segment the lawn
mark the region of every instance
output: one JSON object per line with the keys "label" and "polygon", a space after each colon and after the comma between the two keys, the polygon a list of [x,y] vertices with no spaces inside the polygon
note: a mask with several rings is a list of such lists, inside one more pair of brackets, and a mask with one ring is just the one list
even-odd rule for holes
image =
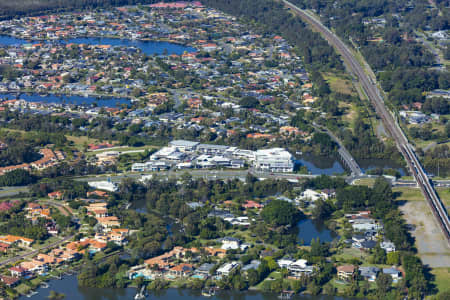
{"label": "lawn", "polygon": [[[82,151],[85,144],[98,143],[100,142],[100,140],[92,138],[90,138],[86,136],[76,136],[66,135],[67,140],[72,141],[77,149],[77,150]],[[118,142],[116,141],[112,141],[113,144]]]}
{"label": "lawn", "polygon": [[450,268],[433,268],[431,272],[435,277],[433,282],[436,286],[439,292],[450,291]]}
{"label": "lawn", "polygon": [[31,289],[28,285],[21,283],[23,284],[21,284],[14,289],[18,292],[18,293],[23,295],[28,294]]}
{"label": "lawn", "polygon": [[322,73],[323,76],[330,86],[330,89],[334,91],[335,92],[348,95],[356,95],[356,92],[353,86],[351,79],[341,76],[339,76],[335,74],[327,73]]}
{"label": "lawn", "polygon": [[[419,188],[407,187],[394,187],[392,192],[396,192],[400,193],[399,198],[398,196],[396,200],[417,201],[424,201],[424,197],[420,189]],[[436,188],[436,190],[439,196],[444,203],[446,205],[450,205],[450,189],[440,187],[442,188]]]}
{"label": "lawn", "polygon": [[450,204],[450,189],[448,188],[444,188],[440,187],[442,188],[436,188],[438,194],[440,198],[446,206],[449,206]]}
{"label": "lawn", "polygon": [[338,254],[334,255],[334,259],[335,257],[336,261],[341,262],[347,261],[355,258],[363,262],[363,264],[366,260],[368,256],[368,254],[358,249],[352,248],[345,248],[344,250],[343,248],[343,253]]}
{"label": "lawn", "polygon": [[362,179],[358,179],[354,181],[354,185],[364,185],[369,187],[373,187],[374,183],[375,183],[375,179],[373,178],[364,178]]}
{"label": "lawn", "polygon": [[30,281],[33,285],[33,286],[37,286],[42,283],[42,279],[38,278],[35,278]]}
{"label": "lawn", "polygon": [[275,271],[271,273],[270,273],[268,277],[255,286],[255,289],[258,290],[262,290],[263,285],[265,281],[269,280],[280,279],[282,278],[282,274],[280,272],[276,271]]}
{"label": "lawn", "polygon": [[419,188],[409,187],[395,187],[391,190],[396,193],[399,193],[399,197],[396,198],[396,200],[416,201],[423,201],[424,197],[420,189]]}

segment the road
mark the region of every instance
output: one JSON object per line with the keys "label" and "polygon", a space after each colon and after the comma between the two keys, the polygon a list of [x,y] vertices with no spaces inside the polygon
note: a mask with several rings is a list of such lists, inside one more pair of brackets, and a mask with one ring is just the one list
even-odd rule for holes
{"label": "road", "polygon": [[322,130],[326,132],[339,146],[339,148],[338,152],[346,165],[351,170],[352,176],[360,176],[364,174],[356,161],[345,147],[339,138],[334,135],[328,128],[325,128],[315,123],[313,123],[314,126],[320,130]]}
{"label": "road", "polygon": [[415,180],[421,189],[448,242],[450,243],[450,221],[447,212],[441,202],[435,191],[433,186],[414,152],[413,148],[410,144],[396,121],[385,105],[384,101],[374,79],[370,78],[347,45],[313,16],[307,12],[297,7],[288,1],[282,0],[284,4],[290,8],[295,13],[321,33],[324,37],[341,55],[347,67],[358,79],[361,86],[374,107],[377,114],[382,120],[385,127],[388,132],[394,140],[399,150],[405,159],[413,175]]}
{"label": "road", "polygon": [[140,173],[128,173],[93,176],[86,176],[75,179],[81,181],[101,181],[110,178],[112,182],[119,182],[125,178],[139,178],[145,175],[150,175],[168,177],[174,176],[179,177],[187,172],[192,176],[196,178],[204,178],[213,180],[216,179],[232,179],[236,178],[241,179],[245,179],[248,173],[250,173],[254,176],[260,178],[287,179],[295,180],[301,178],[313,178],[320,175],[305,174],[277,173],[258,172],[251,169],[241,170],[216,170],[194,169],[188,169],[190,170],[168,171],[159,171]]}
{"label": "road", "polygon": [[53,248],[73,238],[76,235],[70,235],[61,240],[48,245],[39,249],[28,252],[24,254],[20,255],[14,257],[1,262],[0,263],[0,267],[8,264],[13,263],[26,257],[35,255],[43,251],[48,249]]}
{"label": "road", "polygon": [[416,35],[418,36],[417,40],[423,44],[434,56],[436,61],[436,65],[438,70],[445,71],[445,68],[442,61],[438,50],[434,47],[433,46],[431,42],[427,41],[427,40],[426,36],[422,33],[418,31],[415,31]]}

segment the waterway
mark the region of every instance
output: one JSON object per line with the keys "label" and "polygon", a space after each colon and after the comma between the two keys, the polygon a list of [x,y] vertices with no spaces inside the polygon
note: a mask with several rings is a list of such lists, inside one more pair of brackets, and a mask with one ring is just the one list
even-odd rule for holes
{"label": "waterway", "polygon": [[391,160],[381,159],[359,159],[358,162],[362,170],[365,172],[369,170],[380,168],[383,169],[393,169],[399,172],[401,176],[403,176],[407,175],[407,172],[404,166],[396,162]]}
{"label": "waterway", "polygon": [[300,156],[299,156],[296,162],[303,166],[305,166],[310,174],[319,175],[326,175],[341,174],[346,172],[342,165],[337,159],[336,157],[324,156],[318,156],[310,154],[305,154]]}
{"label": "waterway", "polygon": [[297,225],[299,229],[298,237],[300,241],[303,241],[303,245],[309,246],[311,244],[311,240],[319,238],[321,242],[330,242],[340,237],[337,234],[327,228],[324,223],[318,220],[306,219],[300,221]]}
{"label": "waterway", "polygon": [[[22,300],[33,299],[31,300],[46,299],[52,290],[66,295],[65,300],[128,300],[133,299],[137,289],[131,288],[123,289],[101,288],[86,288],[78,287],[76,275],[64,277],[62,280],[52,280],[48,282],[50,287],[46,289],[38,289],[38,294],[29,298],[23,296],[18,299]],[[146,299],[171,300],[187,300],[202,299],[223,300],[227,299],[242,300],[278,300],[278,295],[268,293],[261,293],[253,291],[238,292],[232,291],[220,291],[213,297],[206,298],[202,296],[200,290],[174,289],[165,290],[151,293]],[[344,300],[344,298],[338,297],[319,295],[320,296],[296,295],[291,299],[306,300]]]}
{"label": "waterway", "polygon": [[[320,156],[309,154],[305,154],[298,156],[296,162],[303,166],[304,165],[307,169],[310,174],[319,175],[328,175],[341,174],[346,172],[342,164],[336,157],[332,156]],[[380,168],[383,169],[393,169],[399,172],[401,176],[405,176],[407,172],[403,166],[395,161],[382,159],[358,159],[357,162],[360,166],[364,173],[369,170]]]}
{"label": "waterway", "polygon": [[124,104],[128,105],[131,104],[131,100],[124,98],[99,98],[90,96],[86,97],[77,95],[57,95],[51,94],[47,95],[33,94],[28,94],[20,93],[22,94],[10,93],[0,93],[0,99],[22,99],[28,102],[52,103],[57,104],[70,104],[77,105],[90,106],[95,105],[101,107],[118,107]]}
{"label": "waterway", "polygon": [[160,55],[165,53],[169,54],[175,54],[179,55],[185,52],[197,52],[195,48],[173,43],[161,41],[148,41],[129,39],[94,37],[84,37],[67,39],[51,40],[41,41],[21,39],[9,36],[0,35],[0,45],[10,46],[13,45],[20,45],[32,43],[46,42],[68,44],[68,43],[98,45],[104,45],[132,47],[139,48],[144,54],[151,55],[155,54]]}

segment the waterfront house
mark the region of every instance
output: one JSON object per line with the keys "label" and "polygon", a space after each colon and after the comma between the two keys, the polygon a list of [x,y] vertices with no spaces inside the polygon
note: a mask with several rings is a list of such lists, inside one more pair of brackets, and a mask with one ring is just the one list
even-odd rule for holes
{"label": "waterfront house", "polygon": [[379,268],[371,266],[367,266],[369,267],[359,267],[359,271],[361,276],[366,280],[370,282],[375,282],[375,281],[380,270]]}
{"label": "waterfront house", "polygon": [[26,270],[23,268],[19,266],[14,266],[8,269],[10,270],[11,276],[20,278],[21,277],[25,275],[26,275]]}
{"label": "waterfront house", "polygon": [[183,263],[175,266],[169,269],[169,274],[173,276],[180,277],[185,277],[189,276],[193,273],[194,269],[192,265],[190,264]]}
{"label": "waterfront house", "polygon": [[391,276],[394,283],[397,283],[398,281],[401,277],[401,272],[395,268],[393,267],[389,268],[383,268],[383,270],[382,270],[384,274],[387,274]]}
{"label": "waterfront house", "polygon": [[356,269],[354,265],[343,265],[337,267],[337,274],[339,279],[344,280],[349,280],[354,277],[355,269]]}
{"label": "waterfront house", "polygon": [[307,262],[308,261],[304,259],[300,259],[296,261],[293,261],[289,259],[282,259],[284,260],[279,260],[277,263],[285,268],[289,271],[289,276],[295,279],[297,279],[303,276],[307,275],[307,276],[311,275],[314,271],[314,267],[312,266],[308,266]]}
{"label": "waterfront house", "polygon": [[6,276],[4,275],[0,275],[0,281],[8,287],[10,288],[15,286],[19,283],[20,279],[13,277]]}
{"label": "waterfront house", "polygon": [[215,264],[211,263],[204,263],[195,270],[195,274],[200,275],[204,277],[208,277],[209,276],[211,271],[215,266]]}
{"label": "waterfront house", "polygon": [[234,261],[233,262],[227,263],[226,263],[216,270],[216,273],[220,276],[228,276],[240,265],[238,262]]}

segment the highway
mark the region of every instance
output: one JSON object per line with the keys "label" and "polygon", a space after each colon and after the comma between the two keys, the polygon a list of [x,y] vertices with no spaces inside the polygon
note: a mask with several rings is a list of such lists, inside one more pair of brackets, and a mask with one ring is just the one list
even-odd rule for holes
{"label": "highway", "polygon": [[361,86],[374,107],[377,114],[381,119],[387,131],[395,141],[398,148],[404,157],[408,165],[415,180],[421,189],[448,242],[450,243],[450,224],[447,212],[436,193],[433,186],[425,172],[416,155],[413,148],[409,143],[395,119],[386,107],[382,96],[375,82],[365,72],[363,68],[349,49],[346,44],[308,12],[302,10],[288,1],[284,0],[281,1],[295,13],[321,33],[324,37],[336,50],[342,57],[348,68],[358,79]]}

